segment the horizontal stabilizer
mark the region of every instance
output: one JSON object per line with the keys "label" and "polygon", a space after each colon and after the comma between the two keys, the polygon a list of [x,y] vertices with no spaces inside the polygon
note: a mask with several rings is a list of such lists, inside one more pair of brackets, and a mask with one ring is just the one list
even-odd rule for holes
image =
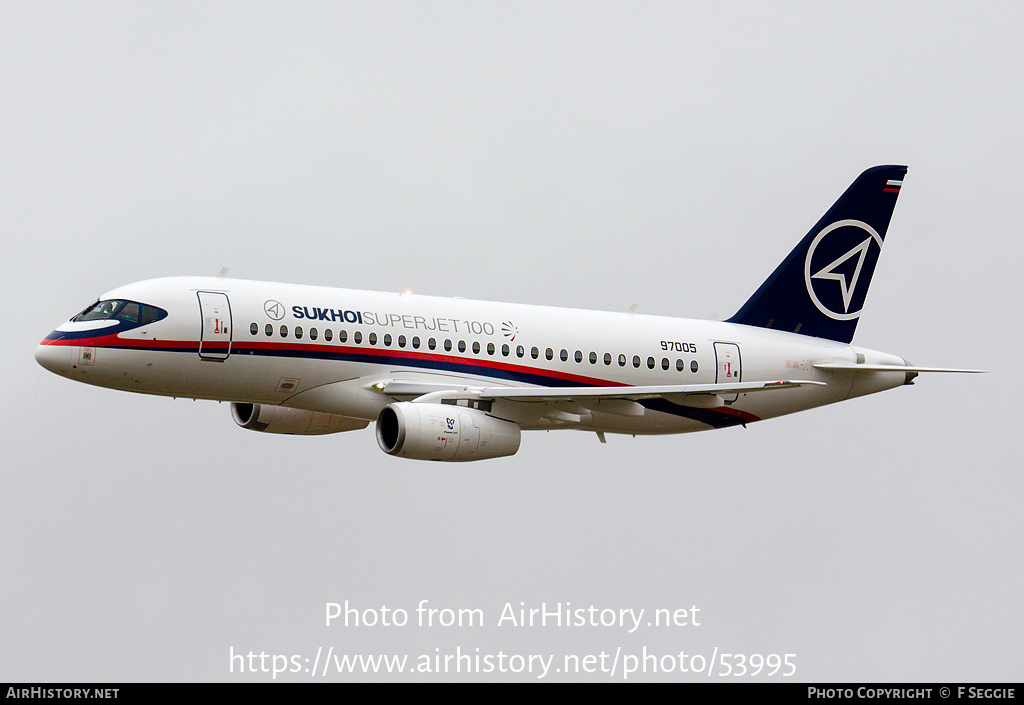
{"label": "horizontal stabilizer", "polygon": [[855,373],[862,372],[912,372],[919,373],[934,372],[957,373],[986,373],[987,370],[950,368],[924,367],[892,365],[875,365],[840,363],[817,363],[813,365],[817,369]]}

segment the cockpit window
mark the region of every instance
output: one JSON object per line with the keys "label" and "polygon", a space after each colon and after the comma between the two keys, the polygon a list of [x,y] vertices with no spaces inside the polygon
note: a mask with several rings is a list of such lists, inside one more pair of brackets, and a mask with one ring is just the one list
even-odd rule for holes
{"label": "cockpit window", "polygon": [[140,306],[138,303],[132,302],[125,302],[125,303],[116,314],[116,319],[130,323],[139,323]]}
{"label": "cockpit window", "polygon": [[70,320],[77,322],[113,319],[118,310],[122,307],[125,302],[118,300],[108,300],[104,301],[98,301]]}
{"label": "cockpit window", "polygon": [[148,324],[156,321],[161,318],[161,310],[156,307],[145,304],[141,305],[140,324]]}
{"label": "cockpit window", "polygon": [[165,313],[157,307],[136,302],[119,300],[98,301],[71,319],[76,322],[104,320],[118,320],[132,324],[146,324],[154,322],[164,317]]}

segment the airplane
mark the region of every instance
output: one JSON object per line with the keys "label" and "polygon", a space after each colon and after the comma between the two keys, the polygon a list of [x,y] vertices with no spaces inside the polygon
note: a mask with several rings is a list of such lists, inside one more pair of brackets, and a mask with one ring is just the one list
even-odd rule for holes
{"label": "airplane", "polygon": [[522,430],[576,429],[595,432],[603,444],[607,433],[640,435],[694,432],[747,424],[913,383],[921,372],[981,372],[914,366],[899,356],[854,346],[852,340],[907,167],[877,166],[862,173],[737,312],[726,321],[698,321],[625,312],[618,313],[230,279],[222,276],[149,279],[114,289],[45,336],[34,356],[45,369],[76,381],[130,392],[230,402],[232,418],[241,428],[268,433],[315,435],[363,429],[373,422],[379,447],[391,456],[434,461],[472,461],[513,455],[519,450]]}

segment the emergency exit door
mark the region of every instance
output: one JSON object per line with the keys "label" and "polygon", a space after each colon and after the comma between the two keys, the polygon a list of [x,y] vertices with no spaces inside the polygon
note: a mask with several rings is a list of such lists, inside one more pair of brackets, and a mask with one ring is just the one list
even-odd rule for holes
{"label": "emergency exit door", "polygon": [[[727,383],[738,383],[742,381],[742,373],[739,345],[734,343],[727,343],[715,342],[714,346],[717,366],[716,383],[722,384]],[[737,400],[738,394],[723,396],[724,401],[731,403]]]}
{"label": "emergency exit door", "polygon": [[201,329],[199,355],[203,360],[224,360],[229,356],[232,338],[232,325],[230,307],[227,295],[222,292],[198,292],[201,317]]}

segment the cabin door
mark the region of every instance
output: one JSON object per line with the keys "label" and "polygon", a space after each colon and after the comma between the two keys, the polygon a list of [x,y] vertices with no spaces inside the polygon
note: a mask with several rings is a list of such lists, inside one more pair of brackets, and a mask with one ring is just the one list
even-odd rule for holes
{"label": "cabin door", "polygon": [[230,307],[227,295],[222,292],[207,292],[199,291],[198,295],[201,317],[201,329],[199,351],[199,355],[202,359],[223,361],[229,357],[232,339],[232,324]]}

